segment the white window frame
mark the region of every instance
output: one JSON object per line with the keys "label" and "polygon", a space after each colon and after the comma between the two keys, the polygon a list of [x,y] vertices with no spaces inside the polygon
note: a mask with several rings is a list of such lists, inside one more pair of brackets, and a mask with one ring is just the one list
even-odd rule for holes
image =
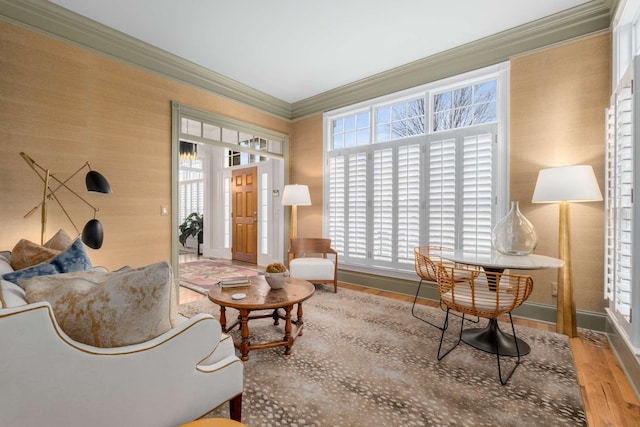
{"label": "white window frame", "polygon": [[[330,168],[334,166],[337,154],[366,153],[368,163],[372,163],[373,153],[387,147],[397,147],[421,144],[421,158],[426,157],[425,148],[430,140],[448,132],[466,134],[491,127],[494,135],[492,154],[493,169],[492,174],[492,226],[506,214],[509,202],[508,173],[508,127],[509,63],[506,62],[425,85],[328,112],[324,114],[324,143],[323,198],[325,202],[323,209],[323,236],[330,238],[330,211],[346,212],[347,207],[336,206],[339,201],[332,197],[331,188],[339,189],[345,187],[343,182],[330,182]],[[467,128],[455,129],[435,133],[431,130],[432,116],[431,95],[436,92],[467,85],[476,84],[491,79],[497,79],[497,123],[475,125]],[[424,96],[426,117],[425,130],[426,134],[376,143],[375,132],[376,127],[375,108],[417,98]],[[332,123],[334,119],[370,110],[371,143],[365,146],[357,146],[329,152],[332,148]],[[372,262],[374,244],[371,238],[373,227],[369,227],[368,232],[366,261],[341,256],[341,269],[379,274],[387,276],[411,279],[415,277],[413,262],[402,265],[398,263]],[[418,244],[426,242],[428,238],[425,225],[427,204],[423,190],[420,203],[420,231],[414,242]],[[371,224],[373,200],[366,199],[367,224]],[[420,171],[420,186],[425,184],[424,171]],[[349,164],[344,164],[345,173],[349,174]],[[342,252],[346,248],[336,247],[337,252]],[[368,182],[374,178],[369,171]],[[457,244],[462,244],[459,237]]]}
{"label": "white window frame", "polygon": [[[640,280],[640,227],[638,223],[640,216],[640,204],[635,202],[635,190],[640,188],[640,146],[640,98],[637,91],[637,85],[640,75],[640,0],[629,0],[621,3],[613,22],[613,65],[612,98],[607,119],[607,164],[605,262],[604,292],[609,304],[606,310],[608,317],[630,350],[640,356]],[[626,150],[626,155],[631,155],[632,161],[620,161],[616,150]],[[617,110],[621,97],[627,92],[627,100],[621,110]],[[616,135],[616,129],[622,126],[628,127],[621,135]],[[622,141],[626,138],[631,138],[630,144]],[[631,215],[630,220],[626,220],[622,215]],[[617,180],[624,181],[623,189]]]}
{"label": "white window frame", "polygon": [[[204,212],[204,200],[205,186],[204,177],[205,171],[204,164],[204,160],[201,159],[196,161],[203,167],[195,169],[192,165],[195,160],[180,161],[180,175],[184,172],[190,175],[199,175],[199,178],[184,179],[179,179],[179,196],[180,200],[179,204],[180,208],[178,222],[182,223],[187,216],[193,212],[197,212],[201,214]],[[189,163],[189,166],[184,165]]]}

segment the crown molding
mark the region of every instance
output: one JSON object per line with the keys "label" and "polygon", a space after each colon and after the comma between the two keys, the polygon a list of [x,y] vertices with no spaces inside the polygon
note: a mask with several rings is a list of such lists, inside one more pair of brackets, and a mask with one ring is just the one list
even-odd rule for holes
{"label": "crown molding", "polygon": [[0,0],[0,19],[101,54],[173,80],[178,81],[235,101],[287,120],[291,117],[291,104],[188,61],[63,8],[46,0],[24,0],[20,1]]}
{"label": "crown molding", "polygon": [[322,93],[291,104],[257,90],[100,24],[45,0],[24,0],[20,1],[0,0],[0,19],[99,53],[145,70],[235,101],[283,119],[294,120],[424,84],[454,75],[502,62],[516,55],[600,31],[609,29],[613,14],[620,0],[594,0],[559,13],[375,75]]}
{"label": "crown molding", "polygon": [[292,104],[292,119],[299,119],[307,116],[353,104],[414,87],[455,75],[503,62],[516,55],[575,38],[608,29],[618,0],[595,0],[553,15],[419,60],[328,91]]}

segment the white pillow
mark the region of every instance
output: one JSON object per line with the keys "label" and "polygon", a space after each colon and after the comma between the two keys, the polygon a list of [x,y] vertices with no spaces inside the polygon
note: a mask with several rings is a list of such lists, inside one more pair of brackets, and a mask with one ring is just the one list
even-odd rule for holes
{"label": "white pillow", "polygon": [[87,271],[35,277],[30,279],[19,279],[20,285],[25,289],[27,302],[48,301],[52,306],[57,322],[67,335],[79,342],[98,347],[117,347],[145,342],[166,332],[178,324],[176,295],[171,268],[167,262],[161,262],[144,267],[120,272]]}
{"label": "white pillow", "polygon": [[0,256],[0,276],[3,274],[9,273],[14,271],[10,264],[9,260],[7,260],[4,256]]}

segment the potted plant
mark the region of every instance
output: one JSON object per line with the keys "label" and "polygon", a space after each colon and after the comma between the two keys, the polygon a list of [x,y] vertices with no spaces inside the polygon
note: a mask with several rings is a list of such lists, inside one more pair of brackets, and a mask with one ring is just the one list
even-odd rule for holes
{"label": "potted plant", "polygon": [[197,236],[199,245],[203,240],[203,215],[197,212],[193,212],[186,217],[182,224],[180,224],[179,229],[180,233],[179,238],[179,242],[184,246],[188,238]]}
{"label": "potted plant", "polygon": [[286,268],[283,263],[276,262],[268,265],[265,269],[265,278],[268,283],[272,289],[279,289],[283,287],[286,282],[286,278],[290,276]]}

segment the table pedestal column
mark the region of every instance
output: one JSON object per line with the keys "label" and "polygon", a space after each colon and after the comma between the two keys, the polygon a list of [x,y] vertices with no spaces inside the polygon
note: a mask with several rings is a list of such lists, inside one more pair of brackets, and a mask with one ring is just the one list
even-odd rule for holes
{"label": "table pedestal column", "polygon": [[530,347],[527,343],[517,337],[517,349],[513,336],[504,332],[500,329],[496,319],[490,319],[486,328],[476,328],[463,330],[462,335],[462,340],[473,347],[486,352],[503,356],[507,356],[518,357],[518,352],[522,356],[530,353]]}

